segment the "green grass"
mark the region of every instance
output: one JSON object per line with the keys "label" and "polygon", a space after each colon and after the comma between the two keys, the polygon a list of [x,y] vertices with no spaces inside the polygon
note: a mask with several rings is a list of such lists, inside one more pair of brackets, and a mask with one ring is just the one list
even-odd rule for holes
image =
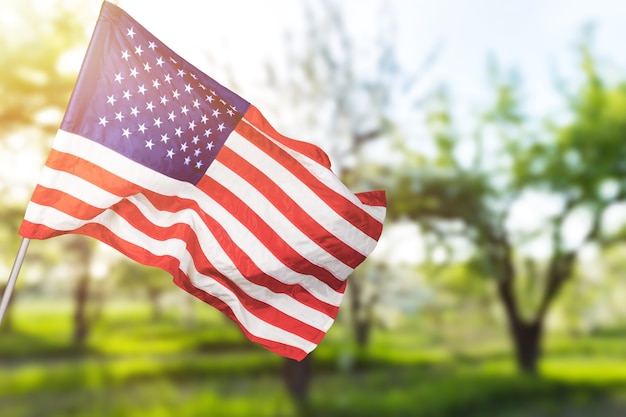
{"label": "green grass", "polygon": [[562,337],[550,337],[539,377],[526,377],[518,375],[503,340],[483,340],[457,345],[440,342],[417,324],[391,332],[376,331],[370,349],[364,353],[355,349],[345,328],[337,322],[313,355],[314,373],[307,408],[298,407],[288,396],[281,377],[283,360],[246,340],[235,326],[213,310],[202,304],[192,322],[183,320],[172,310],[157,322],[151,321],[148,307],[140,302],[108,304],[84,348],[78,349],[71,344],[71,308],[66,303],[24,300],[13,307],[13,332],[0,333],[0,417],[132,416],[250,416],[295,417],[304,416],[397,416],[432,417],[463,416],[532,417],[624,416],[626,411],[626,345],[617,334],[599,334],[589,338],[574,339]]}

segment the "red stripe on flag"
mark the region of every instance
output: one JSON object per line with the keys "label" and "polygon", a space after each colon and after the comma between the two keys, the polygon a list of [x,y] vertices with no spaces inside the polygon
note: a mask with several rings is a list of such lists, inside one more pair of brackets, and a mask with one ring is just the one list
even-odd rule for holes
{"label": "red stripe on flag", "polygon": [[267,349],[278,354],[300,361],[307,356],[307,352],[294,346],[284,344],[259,337],[252,334],[239,322],[229,306],[221,300],[194,286],[185,274],[180,273],[174,277],[174,281],[179,287],[196,297],[217,309],[237,323],[242,331],[248,339],[261,345]]}
{"label": "red stripe on flag", "polygon": [[[255,336],[247,330],[244,324],[239,321],[229,306],[218,298],[194,286],[186,275],[179,268],[180,261],[175,256],[155,255],[144,248],[122,239],[105,227],[99,224],[91,223],[74,230],[70,233],[83,234],[98,239],[107,244],[118,249],[127,256],[138,262],[148,265],[158,267],[171,273],[175,284],[189,293],[219,310],[237,324],[248,339],[259,344],[272,351],[297,360],[303,359],[308,353],[295,347]],[[24,219],[19,232],[23,232],[35,239],[40,235],[48,237],[61,236],[67,232],[54,230],[44,225],[35,224]],[[309,341],[318,344],[324,336],[324,332],[316,331],[317,335]],[[283,327],[284,322],[281,318],[279,324]]]}
{"label": "red stripe on flag", "polygon": [[74,233],[74,231],[61,231],[51,228],[46,225],[42,224],[36,224],[24,219],[20,225],[19,234],[22,236],[27,237],[31,239],[45,239],[60,236],[69,233]]}
{"label": "red stripe on flag", "polygon": [[[165,211],[175,211],[185,208],[192,209],[197,212],[204,223],[214,236],[231,261],[248,281],[267,288],[276,293],[287,294],[299,302],[324,313],[330,317],[334,318],[338,311],[338,307],[322,301],[312,295],[301,286],[286,284],[265,273],[250,259],[249,255],[233,242],[227,231],[213,218],[202,212],[195,201],[186,199],[178,199],[175,206],[171,200],[160,201],[160,195],[147,190],[144,194],[157,209]],[[194,254],[196,266],[207,264],[211,266],[208,270],[200,269],[201,274],[210,275],[218,274],[222,278],[226,279],[217,271],[213,267],[202,250],[194,230],[184,223],[179,226],[186,228],[178,233],[172,234],[174,230],[170,228],[165,229],[155,225],[146,220],[147,224],[138,225],[138,220],[131,216],[127,220],[133,224],[145,233],[159,240],[171,237],[179,236],[190,245],[189,237],[193,238],[189,251]],[[345,289],[345,280],[337,291],[343,293]],[[137,210],[135,214],[145,220],[142,213]],[[224,285],[229,286],[229,281],[225,280]],[[136,208],[128,208],[134,212]],[[149,230],[151,224],[154,229]],[[124,217],[128,216],[124,212]]]}
{"label": "red stripe on flag", "polygon": [[254,118],[263,117],[256,111],[251,112],[252,119],[248,117],[249,110],[240,123],[236,127],[236,131],[298,178],[331,208],[338,214],[355,227],[373,239],[378,240],[382,231],[382,223],[344,196],[331,189],[305,168],[287,152],[278,146],[256,129],[256,123],[264,124]]}
{"label": "red stripe on flag", "polygon": [[[240,287],[220,273],[207,258],[193,229],[183,223],[178,223],[168,227],[163,227],[154,224],[144,216],[142,212],[133,204],[127,200],[123,200],[114,209],[116,213],[125,219],[137,229],[156,240],[179,239],[184,241],[189,252],[194,254],[194,264],[199,273],[210,277],[232,291],[237,297],[246,310],[263,320],[270,323],[279,322],[282,328],[305,339],[313,342],[321,340],[324,334],[320,330],[293,317],[260,300],[251,297]],[[293,289],[300,286],[286,286],[259,271],[255,274],[251,273],[244,273],[249,281],[263,286],[275,292],[287,293],[300,302],[299,298],[307,298],[310,303],[312,299],[319,303],[316,298],[302,296],[308,293],[301,288]],[[150,253],[147,258],[135,260],[149,265],[154,255]],[[175,269],[168,269],[172,275],[177,275],[179,268],[178,262]],[[236,264],[241,265],[247,263],[245,259],[237,259]],[[218,236],[218,241],[223,244],[222,238]],[[213,224],[212,227],[220,228],[217,224]],[[242,252],[240,256],[246,256]],[[337,311],[335,307],[335,315]]]}
{"label": "red stripe on flag", "polygon": [[83,220],[88,220],[92,219],[103,212],[105,209],[95,207],[73,196],[58,190],[45,187],[41,185],[37,185],[31,199],[35,203],[45,206],[53,207],[73,217]]}
{"label": "red stripe on flag", "polygon": [[344,293],[345,287],[345,280],[339,279],[326,269],[310,262],[288,244],[252,209],[229,190],[221,184],[210,177],[205,176],[197,186],[207,193],[210,197],[217,201],[236,218],[253,234],[258,238],[267,249],[287,267],[301,274],[312,275],[336,291]]}
{"label": "red stripe on flag", "polygon": [[[245,309],[251,314],[268,323],[273,323],[288,332],[299,336],[306,340],[317,344],[324,336],[324,332],[287,314],[260,300],[251,297],[242,289],[215,269],[204,253],[193,230],[186,224],[179,223],[167,228],[158,226],[149,221],[129,200],[123,200],[111,210],[142,232],[156,240],[177,239],[184,239],[189,252],[194,253],[194,264],[200,273],[213,279],[232,291]],[[34,234],[42,232],[48,237],[58,236],[68,233],[84,234],[95,238],[117,249],[125,255],[142,264],[154,266],[164,269],[175,277],[181,274],[180,261],[175,257],[164,257],[150,252],[148,248],[143,248],[121,238],[113,231],[98,223],[89,223],[67,232],[54,230],[42,225],[24,221],[22,225],[22,231],[37,238]],[[318,310],[322,310],[319,306],[325,304],[311,296],[304,296],[308,292],[275,281],[271,277],[258,275],[253,277],[249,277],[248,281],[289,295],[303,304],[317,304]],[[333,319],[338,311],[337,307],[326,305],[331,312]],[[165,258],[170,258],[176,261],[164,264],[160,261]],[[201,297],[204,301],[211,302],[215,296]],[[208,294],[204,291],[200,290],[204,294]]]}
{"label": "red stripe on flag", "polygon": [[329,170],[331,169],[331,163],[326,153],[321,149],[313,144],[289,138],[277,132],[257,108],[252,105],[251,104],[243,118],[246,119],[253,125],[280,143],[314,160]]}
{"label": "red stripe on flag", "polygon": [[356,193],[355,196],[364,204],[369,206],[386,207],[386,193],[383,191],[372,191],[366,192]]}
{"label": "red stripe on flag", "polygon": [[109,171],[108,171],[97,165],[71,154],[61,152],[54,149],[51,149],[46,165],[51,168],[69,173],[81,178],[111,193],[122,197],[132,195],[141,192],[142,188]]}
{"label": "red stripe on flag", "polygon": [[[296,299],[303,304],[322,312],[331,317],[335,317],[339,307],[324,302],[316,298],[302,287],[285,284],[266,274],[250,259],[249,255],[233,242],[228,232],[214,219],[208,216],[194,200],[179,198],[173,198],[148,190],[143,190],[142,194],[147,197],[157,209],[174,213],[181,210],[190,209],[196,212],[210,231],[214,234],[224,250],[244,276],[249,277],[251,282],[270,288],[273,292],[297,295]],[[105,188],[112,192],[118,192],[132,190],[137,194],[143,189],[123,179],[81,158],[56,151],[52,151],[48,166],[55,169],[65,169],[72,173],[79,174],[88,173],[87,177],[98,187]],[[44,205],[51,202],[53,207],[72,216],[85,220],[89,220],[104,211],[55,189],[53,194],[47,195],[43,187],[41,193],[36,191],[32,198],[34,202]],[[319,271],[320,279],[336,291],[342,294],[345,290],[345,281],[338,280],[327,271],[324,276],[321,267]],[[132,225],[137,221],[131,216],[126,215],[124,210],[134,206],[123,200],[111,208],[125,217]],[[169,236],[167,232],[157,236],[149,227],[157,227],[150,222],[140,229],[145,233],[154,237],[159,240],[164,240]],[[187,226],[187,230],[177,236],[183,240],[187,240],[187,234],[194,231]],[[264,244],[269,247],[277,242],[265,240]],[[54,195],[62,195],[64,199],[56,200]],[[58,235],[64,233],[54,233]]]}
{"label": "red stripe on flag", "polygon": [[[339,239],[328,239],[332,234],[312,218],[310,214],[297,205],[289,195],[268,178],[264,172],[253,165],[229,148],[224,147],[216,159],[245,180],[263,195],[296,227],[310,239],[334,257],[350,267],[355,269],[366,257]],[[204,192],[209,193],[210,187],[203,187]],[[197,186],[202,188],[202,180]],[[215,195],[215,199],[220,198]]]}
{"label": "red stripe on flag", "polygon": [[[250,282],[267,288],[276,293],[287,294],[302,304],[318,310],[332,318],[336,316],[339,307],[321,301],[299,285],[290,285],[279,281],[263,272],[240,247],[233,242],[228,233],[216,220],[206,214],[194,200],[179,198],[174,199],[145,189],[142,194],[149,199],[156,209],[174,213],[187,209],[195,211],[218,241],[230,259]],[[188,243],[190,253],[194,253],[194,262],[202,274],[218,277],[221,283],[235,292],[237,287],[215,269],[202,250],[192,227],[182,223],[168,228],[162,228],[152,223],[130,201],[122,200],[110,208],[144,233],[158,240],[165,240],[169,238],[178,238]],[[142,190],[134,184],[124,180],[89,162],[69,154],[53,151],[54,155],[48,165],[54,169],[65,168],[69,171],[81,173],[91,170],[89,177],[98,187],[106,187],[115,191],[133,189],[137,191]],[[105,211],[61,191],[38,186],[32,198],[33,202],[43,205],[48,205],[79,219],[88,221]],[[61,235],[67,233],[81,233],[82,228],[70,231],[56,231],[50,228],[25,222],[21,230],[24,234],[33,238],[43,238]],[[317,329],[311,327],[312,332],[300,334],[298,330],[305,330],[309,326],[297,320],[293,325],[295,329],[290,331],[308,340],[319,338]],[[333,277],[329,281],[329,285],[339,293],[344,293],[346,283]],[[144,264],[152,264],[149,258],[137,259],[132,253],[127,255]],[[123,245],[112,245],[122,251]]]}

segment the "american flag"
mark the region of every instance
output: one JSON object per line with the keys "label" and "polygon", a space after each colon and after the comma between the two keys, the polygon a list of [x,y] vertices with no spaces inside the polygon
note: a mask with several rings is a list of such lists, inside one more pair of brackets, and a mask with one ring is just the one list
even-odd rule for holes
{"label": "american flag", "polygon": [[346,286],[346,278],[373,250],[382,231],[385,208],[384,191],[352,194],[331,171],[328,157],[314,145],[290,139],[276,132],[255,107],[196,68],[162,43],[123,10],[105,0],[63,120],[19,231],[25,238],[44,239],[67,233],[85,234],[105,242],[136,261],[166,269],[180,287],[213,306],[234,320],[250,340],[286,357],[301,360],[319,344],[336,317]]}

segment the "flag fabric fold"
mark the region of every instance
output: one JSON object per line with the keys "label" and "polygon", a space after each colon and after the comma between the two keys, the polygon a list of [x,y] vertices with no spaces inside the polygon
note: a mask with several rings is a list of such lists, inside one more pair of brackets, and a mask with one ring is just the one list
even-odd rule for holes
{"label": "flag fabric fold", "polygon": [[218,309],[235,321],[248,338],[283,356],[301,360],[319,344],[336,317],[345,290],[347,276],[371,253],[381,235],[386,205],[384,191],[354,194],[331,172],[330,162],[322,150],[311,144],[287,138],[274,130],[258,109],[190,64],[155,37],[123,10],[105,0],[63,120],[22,222],[20,233],[25,238],[42,239],[69,233],[85,234],[112,246],[135,261],[167,270],[178,286]]}

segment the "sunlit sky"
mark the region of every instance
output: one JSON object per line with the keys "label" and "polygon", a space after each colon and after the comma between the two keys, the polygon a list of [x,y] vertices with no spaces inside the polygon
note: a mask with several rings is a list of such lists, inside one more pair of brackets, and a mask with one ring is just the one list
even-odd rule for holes
{"label": "sunlit sky", "polygon": [[[372,40],[381,27],[382,9],[391,9],[398,54],[406,71],[416,71],[433,50],[437,51],[435,62],[422,76],[419,87],[425,92],[441,84],[448,85],[456,104],[469,107],[486,99],[487,56],[491,53],[503,68],[514,69],[521,75],[529,108],[540,115],[560,104],[554,86],[555,77],[572,77],[576,60],[574,48],[586,23],[596,24],[594,48],[616,76],[620,76],[626,68],[626,56],[623,52],[623,41],[626,37],[626,3],[622,0],[510,0],[333,0],[344,9],[346,21],[354,43],[365,55],[372,46]],[[165,0],[113,0],[181,55],[220,81],[220,68],[209,67],[209,56],[229,67],[237,81],[240,95],[258,105],[263,102],[262,67],[268,63],[283,64],[285,57],[283,37],[286,32],[302,34],[304,4],[322,4],[323,0],[231,0],[227,1]],[[102,0],[32,0],[43,15],[59,1],[78,5],[87,12],[84,18],[87,32],[93,28]],[[0,24],[6,25],[20,2],[12,0],[0,0]],[[16,27],[15,37],[26,36],[28,32],[22,27]],[[83,51],[77,51],[77,57],[73,64],[77,71]]]}
{"label": "sunlit sky", "polygon": [[[421,84],[424,89],[445,82],[458,100],[471,103],[484,99],[487,55],[492,53],[504,68],[515,68],[523,78],[529,105],[542,111],[555,105],[554,80],[556,76],[571,76],[575,60],[574,47],[580,38],[584,24],[596,23],[595,46],[600,56],[612,62],[618,70],[626,68],[626,56],[623,52],[623,41],[626,37],[626,2],[619,0],[536,0],[514,1],[490,0],[340,0],[355,43],[366,51],[373,36],[380,27],[381,5],[389,5],[394,14],[397,47],[406,68],[416,70],[435,47],[439,51],[432,67],[424,75]],[[184,56],[201,66],[207,53],[236,64],[242,75],[256,82],[259,68],[263,62],[282,60],[281,36],[288,30],[297,32],[302,25],[302,1],[284,0],[236,0],[227,2],[183,0],[171,1],[155,0],[120,0],[118,4]],[[253,85],[241,82],[254,95]]]}
{"label": "sunlit sky", "polygon": [[[623,52],[623,41],[626,37],[626,2],[622,0],[527,0],[521,1],[479,0],[333,0],[344,9],[346,21],[354,43],[365,59],[368,50],[372,50],[372,39],[381,28],[382,9],[389,8],[392,14],[393,29],[401,62],[407,72],[416,71],[432,51],[436,49],[436,60],[422,75],[418,88],[425,93],[442,84],[448,85],[457,106],[469,108],[487,99],[487,57],[492,54],[503,68],[516,70],[523,79],[524,93],[529,110],[542,115],[559,106],[560,101],[554,85],[556,77],[573,78],[576,61],[574,47],[579,40],[584,26],[588,23],[596,24],[594,44],[599,57],[606,61],[615,76],[621,76],[626,68],[626,56]],[[231,0],[227,1],[165,0],[113,0],[167,44],[201,69],[223,82],[221,72],[227,67],[237,81],[238,94],[261,107],[266,95],[262,69],[268,62],[281,66],[285,59],[283,36],[288,32],[302,34],[305,3],[320,5],[323,0]],[[78,4],[87,12],[84,18],[87,32],[93,28],[102,0],[62,0],[69,4]],[[6,18],[20,1],[0,0],[0,23],[6,24]],[[57,0],[33,0],[42,13],[57,4]],[[70,65],[78,69],[83,51],[77,51],[76,58]],[[224,65],[210,67],[209,56]],[[15,37],[24,36],[24,28],[17,28]],[[271,102],[276,102],[281,98],[273,97]]]}
{"label": "sunlit sky", "polygon": [[[381,27],[381,10],[388,5],[393,13],[394,33],[401,62],[407,71],[416,71],[433,50],[437,51],[435,62],[421,77],[419,88],[425,93],[442,84],[448,85],[456,106],[471,108],[487,99],[487,58],[491,53],[503,68],[514,69],[522,76],[525,97],[530,111],[539,115],[558,110],[561,102],[554,86],[556,77],[575,78],[576,56],[573,49],[581,37],[583,27],[590,22],[595,24],[594,45],[598,55],[606,65],[609,76],[625,77],[626,63],[623,42],[626,37],[626,0],[526,0],[522,1],[480,0],[336,0],[345,10],[346,21],[356,46],[365,54],[371,47],[373,37]],[[262,108],[267,92],[261,69],[268,63],[283,65],[285,60],[283,37],[286,32],[301,33],[303,25],[303,0],[232,0],[226,1],[166,0],[113,0],[179,54],[221,82],[221,72],[227,65],[238,84],[238,94]],[[83,0],[79,3],[88,10],[85,25],[90,32],[102,3],[98,0]],[[17,1],[0,0],[0,20],[7,17]],[[409,245],[420,245],[417,241],[394,235],[392,229],[389,233],[390,240],[402,239]],[[50,0],[37,0],[41,11],[55,2]],[[39,174],[31,170],[25,174],[33,185]],[[225,65],[211,69],[209,56]],[[76,61],[69,63],[78,69],[83,51],[78,51]],[[384,256],[395,257],[400,252],[392,250]],[[300,132],[282,132],[297,137]],[[276,102],[281,97],[273,97],[271,101]],[[380,250],[385,251],[384,241]],[[321,1],[311,0],[314,5]]]}

